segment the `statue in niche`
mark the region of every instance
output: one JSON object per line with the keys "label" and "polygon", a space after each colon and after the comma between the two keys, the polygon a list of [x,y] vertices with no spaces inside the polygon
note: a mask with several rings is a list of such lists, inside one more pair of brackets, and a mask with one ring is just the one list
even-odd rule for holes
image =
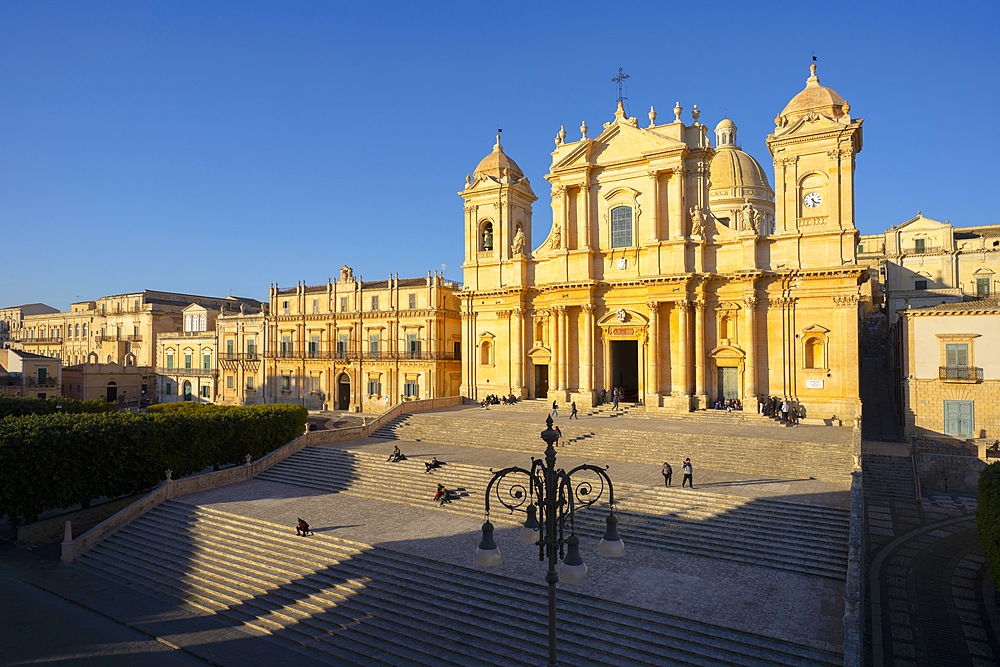
{"label": "statue in niche", "polygon": [[757,232],[759,228],[760,220],[760,212],[745,198],[745,202],[739,213],[741,225],[741,229]]}
{"label": "statue in niche", "polygon": [[521,225],[519,224],[516,230],[511,247],[512,254],[516,255],[522,253],[524,248],[524,234]]}
{"label": "statue in niche", "polygon": [[557,249],[561,247],[561,232],[560,227],[558,223],[553,223],[553,229],[551,235],[551,246],[553,249]]}
{"label": "statue in niche", "polygon": [[482,249],[485,251],[491,251],[493,248],[493,240],[492,227],[488,226],[484,229],[483,236]]}
{"label": "statue in niche", "polygon": [[702,236],[704,232],[705,215],[702,209],[697,206],[692,206],[690,210],[691,222],[691,236]]}
{"label": "statue in niche", "polygon": [[353,271],[350,266],[345,265],[340,268],[340,282],[347,282],[353,280]]}

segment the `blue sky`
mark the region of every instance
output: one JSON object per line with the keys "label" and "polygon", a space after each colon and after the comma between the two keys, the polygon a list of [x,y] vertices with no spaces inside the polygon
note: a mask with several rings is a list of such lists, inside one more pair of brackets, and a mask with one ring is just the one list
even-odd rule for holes
{"label": "blue sky", "polygon": [[546,175],[559,125],[575,140],[582,119],[595,129],[613,116],[617,92],[611,80],[621,66],[627,73],[628,111],[644,122],[652,104],[663,121],[679,99],[686,121],[695,102],[710,129],[726,114],[737,123],[742,147],[774,174],[764,140],[784,104],[803,87],[814,50],[822,83],[842,94],[865,124],[856,182],[856,222],[862,233],[880,232],[921,212],[959,226],[1000,223],[985,194],[995,191],[1000,64],[997,3],[779,3],[764,10],[759,3],[433,3],[93,1],[60,2],[4,0],[0,10],[0,306],[42,301],[65,311],[72,301],[147,289],[218,295],[234,294],[266,300],[268,284],[322,283],[346,263],[367,280],[418,276],[445,265],[445,276],[461,281],[463,201],[456,195],[502,125],[504,148],[521,166],[541,198],[534,210],[535,239],[543,238],[551,221]]}

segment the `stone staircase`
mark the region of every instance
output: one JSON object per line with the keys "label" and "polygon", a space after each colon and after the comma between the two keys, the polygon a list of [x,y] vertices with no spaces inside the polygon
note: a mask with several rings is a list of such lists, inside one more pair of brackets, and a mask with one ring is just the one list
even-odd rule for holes
{"label": "stone staircase", "polygon": [[862,458],[863,483],[864,495],[868,498],[898,500],[913,502],[917,502],[919,498],[919,492],[917,476],[915,472],[912,457],[877,454],[864,454]]}
{"label": "stone staircase", "polygon": [[[848,478],[854,464],[850,447],[821,442],[806,442],[756,437],[710,436],[642,429],[638,423],[615,421],[612,427],[586,422],[561,420],[562,449],[574,455],[605,462],[617,461],[645,463],[667,460],[679,461],[697,452],[697,465],[708,469],[769,477],[800,479],[814,478],[842,482]],[[382,426],[371,436],[378,439],[422,442],[501,449],[537,454],[540,442],[540,424],[447,416],[430,413],[400,415]]]}
{"label": "stone staircase", "polygon": [[[540,665],[546,654],[546,588],[543,584],[525,582],[323,535],[299,539],[286,527],[173,500],[154,509],[98,545],[70,567],[91,572],[219,616],[287,647],[291,665],[296,651],[335,665],[441,666]],[[560,660],[562,664],[622,666],[665,664],[708,666],[840,665],[840,654],[620,604],[561,590],[558,599]]]}
{"label": "stone staircase", "polygon": [[[619,529],[629,543],[658,549],[842,580],[846,577],[849,514],[842,510],[770,500],[752,500],[688,489],[675,489],[617,483],[615,487]],[[484,507],[483,494],[492,474],[486,467],[449,463],[428,475],[421,461],[386,462],[381,454],[322,447],[308,447],[256,478],[331,493],[342,493],[418,507],[432,507],[432,497],[438,482],[456,492],[457,498],[443,509],[481,518]],[[595,506],[579,513],[576,524],[579,535],[599,539],[604,535],[606,511]],[[494,523],[515,524],[523,520],[523,513],[511,516],[505,511],[493,511]]]}

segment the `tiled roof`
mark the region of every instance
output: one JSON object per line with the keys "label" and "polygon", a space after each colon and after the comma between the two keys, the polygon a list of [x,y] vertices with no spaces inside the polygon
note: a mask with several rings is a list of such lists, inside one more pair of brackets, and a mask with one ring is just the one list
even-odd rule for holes
{"label": "tiled roof", "polygon": [[927,315],[952,313],[961,314],[996,313],[1000,314],[1000,297],[992,296],[991,297],[971,298],[960,302],[946,303],[930,306],[899,311],[911,315],[916,315],[927,314]]}

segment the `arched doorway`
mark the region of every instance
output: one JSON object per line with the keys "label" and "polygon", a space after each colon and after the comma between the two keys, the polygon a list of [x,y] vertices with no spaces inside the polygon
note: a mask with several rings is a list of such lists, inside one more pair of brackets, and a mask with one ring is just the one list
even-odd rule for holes
{"label": "arched doorway", "polygon": [[350,378],[346,373],[342,373],[338,379],[337,406],[337,410],[348,410],[350,406],[350,399],[351,389]]}
{"label": "arched doorway", "polygon": [[191,382],[186,380],[183,386],[183,401],[192,401],[192,387]]}
{"label": "arched doorway", "polygon": [[115,381],[109,381],[106,388],[106,401],[109,403],[113,403],[117,402],[118,390],[117,385]]}

